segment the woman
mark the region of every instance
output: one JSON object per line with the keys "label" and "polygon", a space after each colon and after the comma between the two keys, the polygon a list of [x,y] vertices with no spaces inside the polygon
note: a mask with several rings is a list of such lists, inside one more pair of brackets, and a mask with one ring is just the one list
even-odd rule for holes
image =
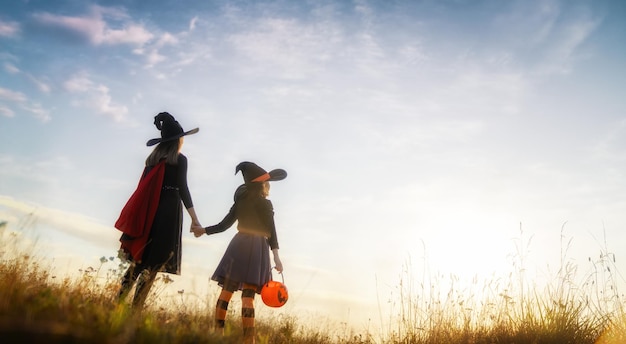
{"label": "woman", "polygon": [[187,158],[180,153],[184,140],[184,136],[197,133],[199,129],[184,131],[178,122],[166,111],[155,116],[154,124],[161,133],[161,138],[149,139],[147,146],[157,145],[146,160],[144,171],[137,189],[124,208],[115,226],[124,233],[121,238],[122,248],[132,262],[121,281],[120,300],[124,299],[132,287],[137,282],[133,303],[133,307],[142,307],[158,272],[180,274],[181,258],[181,243],[183,216],[181,200],[191,218],[193,226],[201,226],[193,207],[192,198],[187,183]]}
{"label": "woman", "polygon": [[274,219],[274,213],[272,203],[266,198],[269,194],[270,182],[284,179],[288,175],[284,170],[278,169],[267,172],[252,162],[242,162],[236,168],[236,173],[241,170],[245,183],[239,187],[235,193],[235,201],[229,212],[219,224],[203,228],[199,226],[192,226],[195,237],[223,232],[238,221],[238,233],[234,236],[225,252],[212,277],[222,288],[216,307],[215,317],[217,329],[223,331],[229,302],[234,292],[242,289],[242,321],[244,336],[244,343],[254,343],[255,339],[254,328],[254,298],[256,293],[260,293],[262,286],[271,279],[271,267],[269,253],[271,248],[276,269],[280,274],[284,270],[278,252],[278,244]]}

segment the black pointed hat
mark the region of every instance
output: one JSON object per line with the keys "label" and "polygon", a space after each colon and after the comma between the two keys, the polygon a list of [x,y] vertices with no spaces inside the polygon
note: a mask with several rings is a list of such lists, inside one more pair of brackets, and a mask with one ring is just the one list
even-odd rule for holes
{"label": "black pointed hat", "polygon": [[179,138],[183,136],[194,134],[198,132],[200,128],[195,128],[188,131],[184,131],[180,124],[178,123],[172,115],[167,112],[162,112],[155,116],[154,121],[155,126],[161,131],[161,138],[156,138],[152,139],[147,142],[147,146],[152,146],[159,143],[174,140]]}
{"label": "black pointed hat", "polygon": [[274,181],[282,180],[286,178],[287,174],[286,170],[280,169],[275,169],[267,172],[262,168],[252,162],[244,161],[237,165],[235,174],[239,171],[241,171],[246,184],[255,182]]}

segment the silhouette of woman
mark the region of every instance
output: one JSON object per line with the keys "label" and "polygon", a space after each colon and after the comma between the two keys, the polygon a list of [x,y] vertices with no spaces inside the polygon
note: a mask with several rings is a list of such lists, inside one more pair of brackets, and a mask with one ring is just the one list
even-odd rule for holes
{"label": "silhouette of woman", "polygon": [[120,239],[122,250],[127,254],[131,264],[122,279],[119,297],[122,301],[137,281],[132,307],[142,307],[158,272],[180,274],[182,249],[181,242],[183,217],[181,200],[192,220],[192,225],[200,225],[194,209],[191,195],[187,183],[187,174],[188,162],[186,157],[180,153],[184,140],[184,136],[197,133],[199,128],[185,132],[172,115],[164,111],[155,116],[154,124],[161,133],[161,138],[149,139],[147,146],[157,145],[146,160],[145,167],[139,185],[123,209],[115,226],[124,233]]}

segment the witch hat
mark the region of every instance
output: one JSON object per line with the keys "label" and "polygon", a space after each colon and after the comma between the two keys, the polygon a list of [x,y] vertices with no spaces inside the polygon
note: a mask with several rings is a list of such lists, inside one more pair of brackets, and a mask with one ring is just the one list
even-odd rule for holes
{"label": "witch hat", "polygon": [[241,170],[243,176],[245,184],[257,182],[272,181],[277,181],[285,179],[287,175],[286,171],[282,169],[275,169],[267,172],[262,168],[256,164],[252,162],[245,161],[240,163],[236,166],[236,170],[235,174]]}
{"label": "witch hat", "polygon": [[172,115],[167,112],[162,112],[155,116],[154,123],[157,128],[161,131],[161,138],[153,138],[147,142],[147,146],[152,146],[159,143],[174,140],[179,138],[183,136],[194,134],[198,132],[200,128],[195,128],[188,131],[184,131],[180,124],[178,123]]}

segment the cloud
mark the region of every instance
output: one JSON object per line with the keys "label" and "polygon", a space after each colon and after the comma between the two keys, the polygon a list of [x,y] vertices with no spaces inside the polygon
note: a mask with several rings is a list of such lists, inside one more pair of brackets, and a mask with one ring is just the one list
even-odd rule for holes
{"label": "cloud", "polygon": [[[92,6],[90,14],[83,16],[70,16],[58,15],[45,12],[34,14],[34,19],[40,24],[55,29],[59,29],[61,34],[68,33],[86,40],[93,45],[116,45],[125,44],[138,46],[142,46],[153,39],[154,35],[141,25],[130,21],[125,11],[113,8],[109,8],[98,6]],[[107,20],[119,25],[119,27],[113,27]]]}
{"label": "cloud", "polygon": [[3,88],[0,87],[0,99],[8,100],[9,101],[21,103],[26,102],[27,98],[23,93],[10,90]]}
{"label": "cloud", "polygon": [[0,21],[0,37],[16,37],[20,30],[19,24],[15,22],[5,22],[1,20]]}
{"label": "cloud", "polygon": [[311,75],[323,68],[323,63],[331,58],[334,46],[341,41],[339,34],[329,22],[324,25],[304,25],[297,20],[277,18],[261,18],[257,22],[249,24],[249,28],[244,32],[232,34],[228,39],[235,49],[241,53],[244,58],[254,61],[253,65],[241,66],[244,71],[255,74],[269,72],[278,77],[289,79],[300,79]]}
{"label": "cloud", "polygon": [[8,62],[4,64],[4,69],[10,74],[18,74],[23,73],[29,81],[31,81],[41,92],[46,93],[50,93],[51,89],[49,85],[39,79],[35,77],[29,73],[22,72],[19,68],[12,64]]}
{"label": "cloud", "polygon": [[521,59],[526,59],[532,64],[535,73],[542,75],[569,74],[575,61],[585,56],[578,52],[583,43],[587,41],[602,22],[603,18],[592,13],[589,7],[571,5],[566,2],[546,1],[537,6],[536,2],[517,2],[506,14],[496,17],[494,32],[501,32],[509,44],[513,44],[512,50],[514,55]]}
{"label": "cloud", "polygon": [[[183,66],[188,66],[193,64],[200,59],[209,58],[211,54],[207,52],[212,47],[204,43],[206,40],[206,34],[199,38],[200,44],[191,35],[192,31],[197,31],[197,27],[199,19],[194,16],[189,25],[189,30],[175,33],[166,32],[155,35],[155,39],[144,45],[133,49],[133,53],[145,57],[145,63],[144,68],[149,69],[165,64],[165,70],[156,71],[154,77],[161,79],[165,79],[173,74],[168,74],[167,70],[175,74],[181,71]],[[175,46],[181,46],[175,49],[171,49]]]}
{"label": "cloud", "polygon": [[19,156],[15,157],[10,155],[0,155],[0,180],[16,180],[25,181],[24,185],[36,185],[39,189],[43,185],[55,185],[60,183],[55,173],[72,170],[76,168],[67,157],[51,157],[47,159],[30,159]]}
{"label": "cloud", "polygon": [[171,34],[166,32],[158,39],[155,46],[158,48],[162,47],[166,45],[174,45],[178,43],[178,38],[175,36]]}
{"label": "cloud", "polygon": [[64,86],[67,91],[74,92],[86,92],[93,88],[94,84],[88,77],[85,73],[75,75],[64,83]]}
{"label": "cloud", "polygon": [[20,73],[20,71],[17,67],[12,64],[8,63],[5,63],[4,66],[5,71],[6,71],[10,74],[16,74]]}
{"label": "cloud", "polygon": [[146,54],[145,54],[147,63],[146,68],[149,68],[154,66],[157,64],[166,60],[166,58],[163,54],[162,56],[157,49],[152,49]]}
{"label": "cloud", "polygon": [[[51,117],[48,111],[44,109],[38,104],[29,102],[27,97],[23,93],[10,90],[6,89],[0,87],[0,98],[14,103],[22,109],[29,112],[34,115],[34,117],[43,122],[48,122],[51,118]],[[10,117],[14,117],[14,111],[4,106],[0,112],[5,116]]]}
{"label": "cloud", "polygon": [[14,112],[10,109],[6,107],[2,106],[0,106],[0,115],[6,117],[10,117],[8,118],[14,117]]}
{"label": "cloud", "polygon": [[558,38],[552,49],[549,53],[547,61],[543,68],[548,72],[553,71],[557,73],[561,73],[566,74],[570,72],[572,63],[577,59],[576,52],[579,47],[588,39],[598,26],[600,21],[589,18],[585,18],[569,24],[562,28],[560,32],[556,33]]}
{"label": "cloud", "polygon": [[96,40],[96,42],[101,42],[105,44],[123,44],[142,45],[149,41],[153,38],[153,34],[152,34],[141,26],[137,25],[132,25],[122,30],[109,30],[103,34],[100,40]]}
{"label": "cloud", "polygon": [[25,104],[21,106],[22,108],[23,109],[33,114],[35,118],[36,118],[42,122],[47,122],[51,120],[51,116],[48,110],[43,109],[40,104],[34,103],[32,104]]}
{"label": "cloud", "polygon": [[82,239],[94,244],[115,242],[119,236],[118,232],[111,226],[104,225],[92,218],[74,213],[30,203],[19,201],[7,196],[0,195],[0,206],[19,213],[32,216],[32,221],[49,225],[65,233]]}
{"label": "cloud", "polygon": [[195,30],[197,21],[199,20],[198,16],[196,16],[190,20],[189,27],[189,31],[191,31]]}
{"label": "cloud", "polygon": [[[52,29],[54,34],[84,41],[95,46],[101,46],[128,45],[133,47],[132,53],[145,57],[147,69],[167,60],[167,56],[159,51],[167,46],[179,44],[179,36],[185,36],[189,32],[183,32],[178,35],[167,32],[160,34],[151,32],[142,24],[134,22],[124,9],[110,7],[92,6],[89,13],[81,16],[73,16],[59,15],[47,12],[38,13],[34,14],[34,18],[39,24]],[[198,18],[194,17],[189,24],[190,32],[195,29]]]}
{"label": "cloud", "polygon": [[26,77],[42,92],[48,94],[46,93],[50,93],[51,89],[50,86],[46,83],[35,77],[29,73],[25,73]]}
{"label": "cloud", "polygon": [[127,120],[128,109],[126,106],[117,104],[112,101],[109,88],[104,85],[94,83],[84,71],[73,76],[64,83],[64,88],[71,93],[77,93],[81,94],[80,100],[74,101],[73,105],[94,109],[99,113],[109,117],[118,123]]}

